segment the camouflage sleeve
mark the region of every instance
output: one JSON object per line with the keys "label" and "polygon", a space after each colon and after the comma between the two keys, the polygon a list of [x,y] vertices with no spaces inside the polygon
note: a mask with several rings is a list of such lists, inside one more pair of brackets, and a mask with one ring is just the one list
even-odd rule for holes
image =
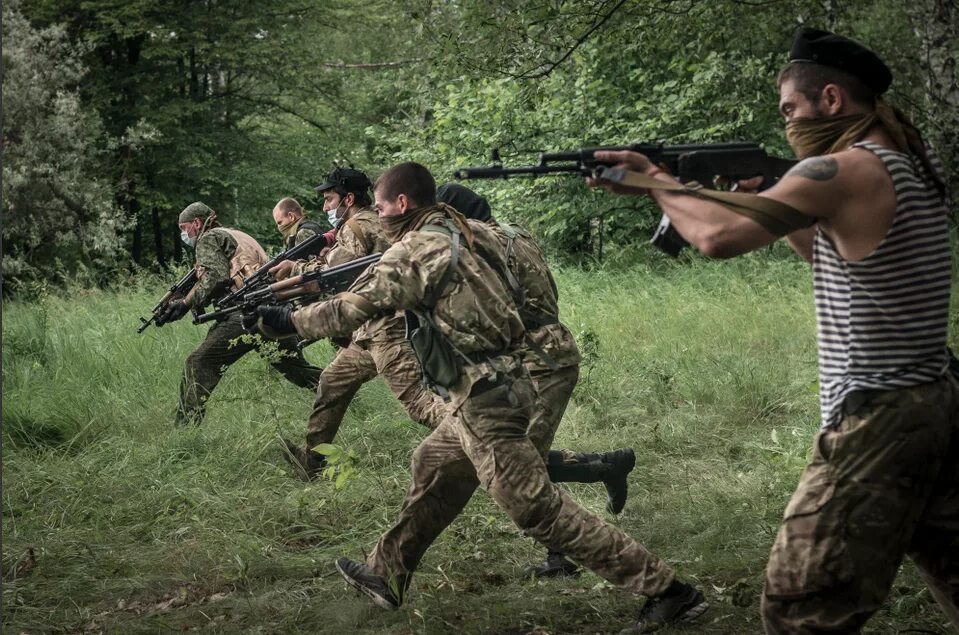
{"label": "camouflage sleeve", "polygon": [[428,288],[430,273],[411,256],[406,244],[401,242],[396,244],[387,251],[379,262],[361,275],[348,291],[326,301],[307,306],[293,314],[293,322],[299,334],[303,337],[313,339],[349,335],[376,314],[386,311],[411,308],[422,303]]}
{"label": "camouflage sleeve", "polygon": [[207,305],[230,285],[230,259],[235,253],[237,246],[235,239],[228,232],[208,231],[199,237],[196,246],[196,262],[200,277],[192,295],[191,306],[201,308]]}
{"label": "camouflage sleeve", "polygon": [[361,257],[368,255],[367,250],[362,242],[349,226],[343,226],[337,233],[336,244],[327,255],[326,261],[329,266],[335,266],[346,263]]}
{"label": "camouflage sleeve", "polygon": [[296,235],[295,233],[294,245],[298,245],[302,243],[311,237],[318,233],[309,227],[302,227],[298,229]]}

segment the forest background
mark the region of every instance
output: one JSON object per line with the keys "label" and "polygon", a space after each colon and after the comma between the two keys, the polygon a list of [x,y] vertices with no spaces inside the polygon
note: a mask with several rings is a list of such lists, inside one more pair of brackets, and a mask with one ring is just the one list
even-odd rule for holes
{"label": "forest background", "polygon": [[[295,196],[322,219],[313,188],[335,164],[349,164],[375,175],[393,163],[412,159],[425,163],[443,183],[458,166],[486,163],[493,147],[512,163],[534,161],[536,152],[639,141],[694,142],[753,141],[782,156],[789,156],[776,106],[775,74],[785,61],[792,34],[802,24],[835,30],[866,42],[887,60],[896,78],[888,97],[922,127],[948,166],[951,186],[959,180],[959,83],[957,7],[948,0],[796,0],[630,0],[435,2],[277,0],[273,2],[133,0],[12,0],[3,6],[3,274],[7,293],[32,280],[82,276],[99,285],[138,268],[167,267],[184,259],[175,213],[196,199],[210,204],[226,224],[242,228],[274,248],[280,244],[268,213],[282,196]],[[641,258],[656,215],[637,212],[648,204],[588,191],[577,178],[478,184],[499,214],[528,224],[556,255],[596,258],[600,249],[627,263]]]}
{"label": "forest background", "polygon": [[[200,630],[221,633],[614,633],[636,615],[640,602],[590,574],[564,581],[523,581],[518,572],[544,555],[481,493],[437,541],[417,571],[408,603],[398,613],[385,613],[346,587],[330,565],[335,556],[362,557],[395,516],[409,479],[409,456],[424,435],[378,380],[360,390],[337,437],[336,464],[329,477],[307,484],[290,477],[277,437],[301,438],[312,400],[251,354],[232,367],[216,390],[202,427],[176,430],[171,424],[183,361],[206,333],[186,321],[136,334],[137,321],[190,263],[174,218],[186,204],[200,199],[276,253],[280,243],[269,213],[278,198],[293,195],[323,222],[313,188],[335,164],[350,164],[375,175],[396,161],[421,160],[443,183],[461,165],[485,164],[493,147],[511,164],[535,162],[537,152],[638,141],[695,142],[756,141],[778,156],[790,156],[776,108],[775,77],[798,25],[830,28],[868,43],[888,61],[896,77],[888,98],[917,122],[945,162],[953,193],[959,182],[959,14],[953,0],[646,0],[326,1],[6,0],[3,4],[3,629],[18,633],[147,633]],[[672,261],[646,244],[658,217],[646,202],[586,188],[579,177],[469,183],[491,200],[496,215],[528,224],[550,253],[560,290],[563,316],[585,354],[581,377],[555,445],[593,452],[631,445],[638,454],[627,507],[614,521],[703,589],[713,608],[693,632],[735,635],[760,632],[757,605],[768,551],[818,425],[815,328],[808,266],[781,245],[731,261],[710,261],[689,252]],[[866,633],[945,633],[949,626],[908,562]],[[603,515],[602,486],[570,486],[570,496]],[[310,361],[325,365],[334,351],[322,342],[305,350]],[[959,313],[952,311],[951,342],[959,345]]]}

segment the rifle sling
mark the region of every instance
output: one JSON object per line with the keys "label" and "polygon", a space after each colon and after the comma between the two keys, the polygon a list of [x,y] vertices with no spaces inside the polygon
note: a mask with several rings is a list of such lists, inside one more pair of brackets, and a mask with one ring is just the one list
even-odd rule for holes
{"label": "rifle sling", "polygon": [[660,180],[643,173],[616,168],[606,168],[597,174],[598,178],[633,187],[664,190],[687,194],[714,201],[733,212],[751,219],[775,236],[784,236],[794,231],[812,226],[817,219],[804,214],[787,204],[769,198],[747,193],[711,190],[694,181],[685,184]]}

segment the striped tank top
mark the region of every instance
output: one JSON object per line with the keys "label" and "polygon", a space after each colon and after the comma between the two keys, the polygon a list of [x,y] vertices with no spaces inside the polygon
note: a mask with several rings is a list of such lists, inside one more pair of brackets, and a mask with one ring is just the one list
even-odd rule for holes
{"label": "striped tank top", "polygon": [[949,361],[946,347],[952,268],[947,218],[943,200],[919,159],[867,142],[853,145],[870,151],[880,158],[891,176],[895,188],[896,206],[894,221],[876,250],[861,260],[853,262],[843,259],[823,231],[817,230],[813,250],[814,292],[818,331],[821,417],[823,427],[833,426],[841,420],[843,399],[854,390],[894,390],[936,381],[945,373]]}

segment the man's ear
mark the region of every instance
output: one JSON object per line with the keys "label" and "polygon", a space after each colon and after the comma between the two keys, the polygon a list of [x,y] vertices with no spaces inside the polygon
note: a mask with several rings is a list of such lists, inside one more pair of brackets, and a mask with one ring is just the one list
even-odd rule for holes
{"label": "man's ear", "polygon": [[827,84],[823,89],[820,96],[820,109],[825,115],[833,116],[841,113],[846,103],[846,95],[843,89],[839,86],[835,84]]}
{"label": "man's ear", "polygon": [[406,213],[410,208],[410,203],[409,199],[406,194],[400,193],[397,197],[396,202],[398,206],[403,207],[405,206],[402,213]]}
{"label": "man's ear", "polygon": [[345,204],[346,208],[349,209],[354,206],[355,202],[356,202],[356,198],[353,192],[349,192],[346,196],[342,197],[341,203]]}

